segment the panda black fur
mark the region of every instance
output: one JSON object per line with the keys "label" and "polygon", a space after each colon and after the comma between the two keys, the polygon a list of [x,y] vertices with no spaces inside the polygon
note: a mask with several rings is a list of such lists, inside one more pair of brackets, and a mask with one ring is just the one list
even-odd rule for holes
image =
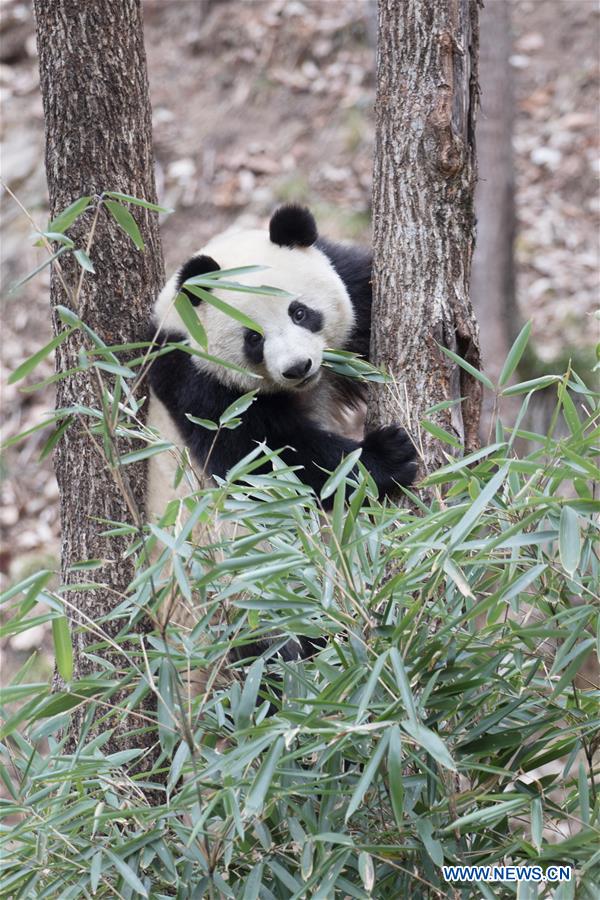
{"label": "panda black fur", "polygon": [[[239,232],[215,238],[172,277],[157,300],[155,314],[161,342],[187,340],[172,303],[183,282],[195,275],[246,265],[267,265],[269,270],[253,276],[239,276],[238,281],[256,285],[263,283],[286,289],[294,299],[214,290],[221,296],[244,311],[264,328],[264,338],[189,293],[207,333],[209,352],[261,375],[263,380],[251,379],[176,349],[154,360],[149,374],[153,395],[148,423],[163,433],[166,424],[176,427],[174,437],[185,444],[205,476],[222,476],[262,440],[272,449],[285,448],[281,455],[286,464],[301,467],[297,476],[317,492],[345,455],[362,446],[361,460],[374,479],[383,498],[396,484],[411,485],[416,469],[414,448],[404,430],[394,424],[372,430],[360,441],[343,434],[344,410],[364,404],[364,385],[354,379],[342,378],[321,367],[322,352],[328,347],[356,352],[368,358],[371,317],[371,254],[358,248],[335,244],[318,237],[314,216],[305,208],[289,205],[274,212],[268,232]],[[215,443],[214,433],[190,422],[186,414],[215,421],[238,396],[258,387],[257,399],[243,415],[241,424],[235,430],[222,430]],[[164,473],[151,473],[151,483],[165,487]],[[151,502],[149,510],[160,514],[165,506]]]}

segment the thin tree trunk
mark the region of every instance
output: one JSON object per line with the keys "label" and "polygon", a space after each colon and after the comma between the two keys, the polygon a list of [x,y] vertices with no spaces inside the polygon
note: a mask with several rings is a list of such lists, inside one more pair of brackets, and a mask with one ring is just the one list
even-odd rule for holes
{"label": "thin tree trunk", "polygon": [[[493,2],[486,5],[481,17],[480,65],[481,109],[477,124],[477,147],[479,178],[476,191],[477,241],[473,259],[471,290],[473,303],[481,328],[482,359],[484,371],[494,380],[498,377],[511,344],[518,331],[518,318],[516,309],[513,246],[515,229],[514,178],[512,143],[514,108],[511,71],[509,61],[511,49],[510,6],[509,2]],[[485,440],[490,430],[494,399],[490,394],[484,398],[482,421],[482,436]],[[513,420],[521,402],[516,397],[511,410],[504,400],[503,413]]]}
{"label": "thin tree trunk", "polygon": [[[481,384],[443,354],[438,345],[451,349],[478,369],[480,361],[478,331],[469,298],[469,278],[474,239],[475,142],[474,137],[477,102],[478,0],[380,0],[374,181],[374,294],[371,354],[374,361],[384,366],[395,378],[393,389],[374,392],[369,402],[368,421],[383,423],[393,420],[406,422],[416,439],[416,425],[431,405],[462,397],[464,401],[434,414],[433,419],[459,441],[467,453],[478,446]],[[424,473],[445,464],[448,446],[422,429],[419,441]]]}
{"label": "thin tree trunk", "polygon": [[[82,195],[98,196],[104,190],[118,191],[155,201],[151,122],[140,0],[34,0],[40,72],[46,127],[46,168],[52,217]],[[90,436],[88,420],[78,417],[59,442],[55,454],[55,468],[60,491],[62,540],[62,578],[65,585],[81,581],[81,574],[69,569],[75,562],[102,559],[101,568],[94,570],[93,580],[105,586],[92,591],[73,589],[65,595],[77,611],[71,622],[97,620],[119,603],[133,575],[133,560],[125,557],[126,538],[102,537],[106,520],[136,524],[143,514],[146,477],[145,464],[130,465],[123,471],[107,465],[101,439]],[[55,269],[50,280],[54,330],[62,328],[55,313],[56,305],[76,306],[75,313],[109,345],[141,340],[153,300],[163,281],[163,261],[156,214],[134,206],[134,213],[147,247],[139,252],[102,207],[95,222],[90,210],[68,230],[78,247],[85,247],[91,228],[95,231],[90,253],[96,275],[86,274],[80,292],[65,292]],[[97,371],[88,369],[58,382],[57,408],[79,404],[98,408],[100,395]],[[79,351],[87,342],[79,331],[59,346],[55,365],[60,373],[79,365]],[[94,666],[85,653],[86,645],[98,638],[88,631],[74,631],[75,679],[90,673]],[[61,257],[62,274],[69,288],[77,284],[80,271],[72,255]],[[132,721],[103,723],[103,730],[117,725],[110,746],[123,748],[123,731],[134,726]],[[81,719],[75,716],[70,735],[75,743]],[[112,660],[117,665],[124,662],[116,650]],[[105,384],[110,384],[110,375],[101,372]],[[151,739],[138,737],[138,745]],[[121,442],[119,452],[128,448]]]}

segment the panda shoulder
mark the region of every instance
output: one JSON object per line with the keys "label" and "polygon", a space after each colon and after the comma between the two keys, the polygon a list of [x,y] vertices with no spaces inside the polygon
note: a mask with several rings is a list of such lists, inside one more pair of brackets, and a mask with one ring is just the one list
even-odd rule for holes
{"label": "panda shoulder", "polygon": [[364,298],[356,296],[359,292],[363,294],[366,290],[370,294],[370,289],[372,269],[372,254],[369,249],[351,244],[334,242],[324,238],[319,237],[315,245],[329,260],[335,270],[345,285],[354,303]]}

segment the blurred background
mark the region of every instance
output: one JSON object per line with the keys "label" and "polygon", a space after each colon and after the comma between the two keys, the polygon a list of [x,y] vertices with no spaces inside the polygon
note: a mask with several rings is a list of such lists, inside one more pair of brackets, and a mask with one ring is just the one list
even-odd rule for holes
{"label": "blurred background", "polygon": [[[262,225],[279,202],[298,201],[311,205],[324,235],[369,243],[375,73],[376,7],[372,0],[144,0],[145,34],[153,111],[158,202],[176,209],[161,225],[167,274],[214,234],[233,224]],[[525,319],[533,320],[533,344],[521,370],[522,379],[564,369],[570,357],[585,376],[590,370],[599,324],[593,313],[599,299],[599,98],[600,5],[592,0],[488,0],[482,14],[481,68],[482,102],[478,130],[481,181],[478,190],[479,243],[474,264],[472,291],[480,322],[485,368],[496,374],[512,339]],[[3,179],[40,227],[47,223],[43,117],[30,3],[0,0],[0,96],[3,110],[0,152]],[[1,244],[3,281],[2,328],[2,404],[4,440],[36,424],[53,405],[52,389],[30,393],[6,384],[9,372],[50,338],[48,270],[8,298],[5,290],[43,260],[43,251],[32,247],[30,222],[2,188]],[[0,586],[58,559],[58,497],[50,460],[36,461],[49,433],[41,431],[5,452],[2,461]],[[32,629],[11,638],[8,656],[18,666],[37,642],[44,658],[45,635]],[[52,374],[52,360],[47,360],[24,382],[26,387]],[[543,431],[545,411],[542,399],[534,425]]]}

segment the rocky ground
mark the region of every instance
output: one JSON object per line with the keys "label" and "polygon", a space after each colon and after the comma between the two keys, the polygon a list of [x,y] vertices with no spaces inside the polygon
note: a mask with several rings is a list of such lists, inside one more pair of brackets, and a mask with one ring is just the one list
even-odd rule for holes
{"label": "rocky ground", "polygon": [[[177,211],[162,223],[167,270],[171,270],[210,236],[238,220],[251,225],[263,223],[278,201],[300,200],[313,206],[324,234],[368,242],[369,234],[374,84],[373,5],[365,0],[144,0],[145,30],[154,117],[159,200]],[[515,38],[511,64],[515,75],[517,111],[514,140],[517,174],[518,239],[516,244],[519,306],[526,317],[533,317],[536,347],[543,358],[552,359],[564,348],[588,347],[596,336],[592,310],[598,303],[598,139],[600,135],[598,73],[600,14],[597,0],[517,0],[511,3]],[[0,93],[3,109],[1,156],[4,181],[38,224],[45,223],[47,215],[43,152],[43,123],[31,6],[19,0],[0,0]],[[57,490],[49,460],[36,462],[47,434],[40,432],[3,454],[0,570],[4,585],[47,561],[56,561],[58,542]],[[8,373],[50,338],[47,271],[3,301],[2,366],[4,440],[34,425],[53,404],[52,392],[28,393],[5,384]],[[1,230],[4,290],[43,259],[30,241],[31,225],[17,204],[4,191]],[[18,656],[40,638],[29,633],[12,639],[11,651]],[[30,383],[53,373],[49,359],[32,376]]]}
{"label": "rocky ground", "polygon": [[524,318],[533,318],[536,351],[542,359],[550,362],[569,348],[582,347],[600,339],[599,325],[592,315],[600,300],[599,212],[600,200],[598,189],[600,122],[599,64],[600,52],[600,10],[599,3],[575,0],[532,0],[513,4],[514,52],[511,61],[514,70],[517,107],[514,140],[517,186],[518,233],[516,243],[517,299]]}

